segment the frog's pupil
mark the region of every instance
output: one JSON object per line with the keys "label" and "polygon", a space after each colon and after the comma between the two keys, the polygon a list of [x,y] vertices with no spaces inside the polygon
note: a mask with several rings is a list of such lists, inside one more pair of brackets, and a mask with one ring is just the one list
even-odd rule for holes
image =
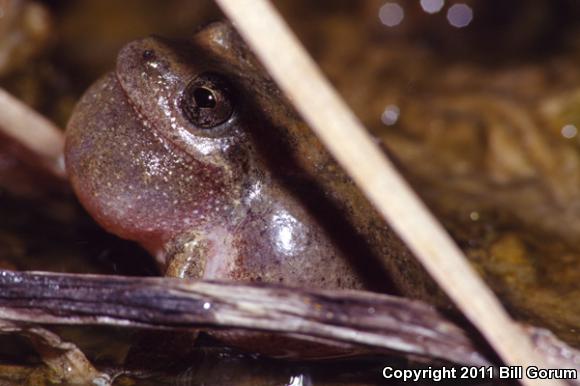
{"label": "frog's pupil", "polygon": [[216,105],[216,99],[212,91],[206,88],[202,87],[195,89],[193,95],[196,105],[201,108],[214,108]]}
{"label": "frog's pupil", "polygon": [[233,114],[234,108],[230,86],[226,79],[220,75],[208,72],[201,74],[197,77],[189,82],[183,91],[178,102],[184,116],[195,128],[195,134],[199,134],[198,129],[212,129],[228,121]]}

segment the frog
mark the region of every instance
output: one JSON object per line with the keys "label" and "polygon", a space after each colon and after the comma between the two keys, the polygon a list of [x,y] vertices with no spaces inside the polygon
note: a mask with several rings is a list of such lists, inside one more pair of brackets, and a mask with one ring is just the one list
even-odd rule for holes
{"label": "frog", "polygon": [[66,129],[65,163],[72,188],[88,213],[107,231],[140,244],[153,255],[165,276],[186,279],[209,280],[229,280],[331,290],[346,289],[396,293],[418,298],[435,297],[436,287],[409,251],[302,120],[231,25],[226,22],[215,22],[199,30],[189,39],[146,38],[128,43],[118,54],[115,70],[103,76],[88,89],[75,108]]}

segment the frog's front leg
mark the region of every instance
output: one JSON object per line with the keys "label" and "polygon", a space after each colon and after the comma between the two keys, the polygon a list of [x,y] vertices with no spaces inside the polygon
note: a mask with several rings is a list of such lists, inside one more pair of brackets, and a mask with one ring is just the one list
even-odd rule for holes
{"label": "frog's front leg", "polygon": [[204,279],[219,278],[225,276],[233,270],[236,258],[237,252],[234,246],[233,236],[227,230],[220,227],[215,227],[204,232],[196,231],[187,232],[175,238],[167,244],[163,258],[165,262],[166,268],[165,276],[198,280]]}
{"label": "frog's front leg", "polygon": [[[169,242],[165,252],[166,269],[165,276],[172,277],[199,280],[207,279],[230,280],[234,278],[250,282],[250,277],[256,273],[248,272],[248,268],[244,263],[243,252],[238,246],[248,234],[232,232],[223,227],[218,226],[202,232],[195,231],[187,232]],[[320,359],[365,354],[364,350],[354,348],[349,345],[344,345],[311,338],[282,336],[267,332],[259,332],[230,329],[221,330],[208,329],[205,333],[226,344],[246,351],[257,352],[274,358],[311,359]],[[161,335],[162,342],[171,339],[182,343],[183,339],[193,340],[199,331],[195,331],[190,337]],[[266,275],[261,270],[257,275]],[[254,257],[260,256],[257,250]],[[290,282],[296,285],[295,279]]]}

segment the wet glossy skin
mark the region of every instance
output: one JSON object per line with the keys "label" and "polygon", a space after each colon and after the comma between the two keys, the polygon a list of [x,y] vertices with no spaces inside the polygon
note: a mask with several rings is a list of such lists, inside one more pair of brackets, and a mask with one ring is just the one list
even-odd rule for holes
{"label": "wet glossy skin", "polygon": [[[293,111],[239,38],[227,24],[214,24],[197,33],[190,41],[175,42],[157,38],[148,38],[130,43],[119,53],[116,71],[105,76],[89,89],[77,106],[68,126],[66,153],[67,168],[74,190],[90,214],[106,229],[122,237],[139,242],[155,255],[169,276],[211,279],[228,279],[322,288],[361,288],[386,290],[394,286],[407,294],[420,296],[434,291],[410,255]],[[379,255],[391,256],[390,272],[384,271],[377,261]],[[213,102],[203,98],[208,89],[212,92]],[[208,103],[209,110],[197,109],[201,104]]]}

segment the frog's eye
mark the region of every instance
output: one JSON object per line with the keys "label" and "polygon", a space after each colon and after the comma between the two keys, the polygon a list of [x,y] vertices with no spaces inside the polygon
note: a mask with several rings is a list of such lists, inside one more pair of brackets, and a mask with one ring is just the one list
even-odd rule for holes
{"label": "frog's eye", "polygon": [[192,80],[187,86],[183,94],[180,105],[184,115],[192,124],[199,128],[208,129],[215,127],[227,121],[232,115],[234,109],[231,94],[231,89],[224,78],[214,73],[205,73]]}

